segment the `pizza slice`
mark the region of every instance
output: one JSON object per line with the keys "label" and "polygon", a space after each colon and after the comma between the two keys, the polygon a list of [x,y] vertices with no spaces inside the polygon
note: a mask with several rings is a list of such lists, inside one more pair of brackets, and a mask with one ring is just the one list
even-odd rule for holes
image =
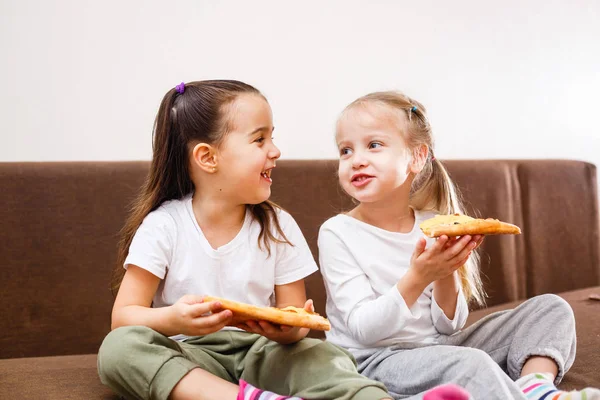
{"label": "pizza slice", "polygon": [[422,222],[419,226],[426,236],[431,237],[438,237],[444,235],[451,237],[467,235],[483,235],[506,234],[520,234],[521,230],[518,226],[491,218],[483,219],[473,218],[465,215],[457,214],[449,215],[438,215]]}
{"label": "pizza slice", "polygon": [[329,331],[331,326],[328,320],[317,313],[311,312],[304,309],[291,306],[283,308],[269,307],[262,307],[234,301],[218,297],[210,296],[205,296],[203,301],[217,301],[222,304],[223,308],[233,311],[233,318],[235,322],[241,322],[249,320],[264,320],[275,324],[309,328],[314,330]]}

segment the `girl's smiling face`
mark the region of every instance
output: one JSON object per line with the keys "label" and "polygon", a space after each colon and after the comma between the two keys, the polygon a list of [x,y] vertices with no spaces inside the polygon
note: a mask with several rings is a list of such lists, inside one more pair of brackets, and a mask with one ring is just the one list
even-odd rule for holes
{"label": "girl's smiling face", "polygon": [[271,171],[275,166],[275,162],[282,155],[273,142],[273,125],[271,108],[265,99],[261,96],[253,94],[242,94],[228,108],[227,122],[229,131],[219,149],[218,171],[222,178],[224,190],[242,204],[257,204],[267,200],[271,193]]}
{"label": "girl's smiling face", "polygon": [[392,109],[384,105],[373,103],[363,103],[346,110],[337,123],[336,140],[340,156],[339,169],[338,173],[341,186],[348,194],[360,202],[375,202],[386,198],[395,193],[400,189],[405,189],[408,194],[414,175],[414,168],[410,149],[406,145],[402,132],[407,126],[406,116],[402,113],[394,113]]}

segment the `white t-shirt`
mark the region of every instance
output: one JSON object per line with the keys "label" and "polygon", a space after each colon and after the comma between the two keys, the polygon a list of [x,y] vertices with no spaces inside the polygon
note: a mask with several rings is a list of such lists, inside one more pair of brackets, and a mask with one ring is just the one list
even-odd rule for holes
{"label": "white t-shirt", "polygon": [[[415,211],[415,224],[410,233],[396,233],[379,228],[343,214],[331,218],[321,226],[318,240],[320,265],[327,293],[327,316],[332,326],[332,330],[326,333],[327,339],[333,343],[349,349],[358,349],[384,347],[400,343],[434,343],[441,333],[449,335],[464,327],[468,314],[468,306],[461,289],[458,294],[458,299],[454,320],[449,320],[432,296],[433,284],[429,285],[409,309],[396,286],[400,278],[408,271],[416,243],[423,235],[418,226],[424,220],[433,217],[434,213]],[[427,246],[431,245],[434,239],[427,239]]]}
{"label": "white t-shirt", "polygon": [[[275,304],[274,286],[291,283],[304,278],[317,270],[316,264],[300,228],[290,214],[282,210],[277,210],[280,226],[292,245],[272,242],[270,258],[265,248],[260,249],[258,245],[260,225],[247,210],[242,228],[232,241],[214,250],[205,237],[195,218],[192,207],[192,195],[180,200],[167,201],[154,211],[148,214],[136,232],[124,264],[125,268],[132,264],[144,269],[159,277],[161,281],[153,299],[152,307],[170,306],[186,294],[211,295],[260,306],[271,306]],[[273,226],[274,237],[279,237]]]}

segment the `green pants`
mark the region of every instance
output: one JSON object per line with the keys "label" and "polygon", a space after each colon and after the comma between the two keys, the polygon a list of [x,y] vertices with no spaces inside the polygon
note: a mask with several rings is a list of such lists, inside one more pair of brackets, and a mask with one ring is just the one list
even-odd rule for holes
{"label": "green pants", "polygon": [[191,370],[199,367],[223,379],[236,384],[242,379],[259,388],[283,395],[301,397],[307,399],[338,399],[375,400],[389,397],[383,384],[367,379],[357,372],[355,359],[348,352],[332,344],[316,339],[306,338],[294,344],[282,345],[256,334],[237,331],[222,331],[180,342],[175,341],[146,327],[135,326],[119,328],[111,332],[102,343],[98,356],[98,370],[102,382],[124,397],[138,399],[167,399],[174,386]]}

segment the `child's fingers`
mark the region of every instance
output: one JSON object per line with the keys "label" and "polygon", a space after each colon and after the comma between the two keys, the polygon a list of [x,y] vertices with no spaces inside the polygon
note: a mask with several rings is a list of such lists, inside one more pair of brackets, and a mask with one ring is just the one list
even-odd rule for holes
{"label": "child's fingers", "polygon": [[446,245],[449,241],[450,240],[448,236],[444,235],[441,235],[429,249],[433,252],[439,252],[443,251]]}
{"label": "child's fingers", "polygon": [[232,312],[229,310],[223,310],[223,311],[206,316],[202,316],[195,319],[195,322],[198,327],[213,327],[217,325],[224,325],[230,321],[232,317]]}
{"label": "child's fingers", "polygon": [[234,325],[232,326],[234,326],[245,331],[252,332],[251,328],[246,324],[244,323],[238,323]]}
{"label": "child's fingers", "polygon": [[[463,250],[469,246],[472,241],[470,235],[464,235],[450,247],[444,251],[446,260],[451,260],[457,257],[464,258],[459,256]],[[468,251],[472,250],[473,247]]]}
{"label": "child's fingers", "polygon": [[256,333],[262,334],[263,332],[262,328],[261,327],[257,322],[258,321],[251,320],[249,320],[245,322],[248,327],[249,327],[251,332]]}
{"label": "child's fingers", "polygon": [[258,323],[261,328],[265,333],[270,334],[280,333],[281,331],[274,325],[266,321],[258,321]]}
{"label": "child's fingers", "polygon": [[471,241],[466,244],[458,254],[450,260],[457,263],[463,260],[465,260],[469,257],[476,246],[476,242],[472,241]]}
{"label": "child's fingers", "polygon": [[211,304],[210,302],[208,303],[200,303],[192,304],[188,306],[184,306],[182,307],[187,307],[190,316],[194,318],[200,317],[205,314],[207,314],[212,311],[211,310]]}
{"label": "child's fingers", "polygon": [[413,258],[416,258],[420,256],[424,251],[426,247],[426,241],[424,238],[420,238],[417,242],[413,253]]}
{"label": "child's fingers", "polygon": [[203,304],[208,304],[209,310],[213,313],[219,312],[224,309],[223,308],[222,303],[221,303],[217,301],[214,301],[206,303]]}
{"label": "child's fingers", "polygon": [[476,235],[473,240],[477,243],[476,244],[475,249],[479,248],[483,241],[485,236],[483,235]]}
{"label": "child's fingers", "polygon": [[222,321],[222,322],[212,326],[207,329],[204,334],[212,333],[220,330],[229,325],[229,320],[224,320],[226,321]]}
{"label": "child's fingers", "polygon": [[449,237],[447,242],[446,243],[444,247],[444,251],[445,250],[450,247],[454,245],[460,238],[458,237]]}
{"label": "child's fingers", "polygon": [[[470,239],[476,243],[475,248],[475,249],[479,248],[483,241],[485,236],[483,235],[473,235]],[[460,238],[453,237],[446,243],[445,248],[446,249],[450,247],[456,243],[459,239]]]}
{"label": "child's fingers", "polygon": [[215,313],[219,312],[223,310],[221,303],[217,302],[208,302],[204,303],[198,303],[190,305],[190,315],[195,318],[201,316],[210,312]]}
{"label": "child's fingers", "polygon": [[314,304],[312,299],[309,299],[305,302],[304,309],[307,311],[311,312],[315,312]]}

